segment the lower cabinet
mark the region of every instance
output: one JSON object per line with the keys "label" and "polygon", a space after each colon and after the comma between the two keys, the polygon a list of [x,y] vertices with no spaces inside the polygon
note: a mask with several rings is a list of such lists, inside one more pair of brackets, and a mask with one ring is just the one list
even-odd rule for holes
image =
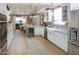
{"label": "lower cabinet", "polygon": [[40,28],[35,27],[34,30],[35,34],[34,32],[34,35],[39,35],[40,32],[39,31]]}
{"label": "lower cabinet", "polygon": [[55,31],[51,30],[48,30],[48,35],[47,33],[48,37],[48,40],[55,44],[57,46],[62,49],[66,52],[68,52],[68,41],[67,34]]}
{"label": "lower cabinet", "polygon": [[57,46],[58,46],[62,49],[67,52],[68,50],[68,45],[67,41],[68,43],[67,34],[58,32],[55,32],[56,34],[55,38]]}
{"label": "lower cabinet", "polygon": [[71,55],[79,55],[79,47],[71,43],[68,43],[68,53]]}
{"label": "lower cabinet", "polygon": [[7,48],[9,48],[11,43],[12,43],[13,37],[13,31],[7,31],[7,41],[8,39],[7,44]]}
{"label": "lower cabinet", "polygon": [[34,32],[34,35],[42,35],[44,38],[44,28],[40,27],[35,27],[34,30],[35,34]]}

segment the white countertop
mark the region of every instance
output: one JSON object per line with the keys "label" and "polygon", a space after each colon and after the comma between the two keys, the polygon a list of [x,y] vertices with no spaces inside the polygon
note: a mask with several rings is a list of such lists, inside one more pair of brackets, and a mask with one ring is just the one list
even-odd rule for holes
{"label": "white countertop", "polygon": [[28,28],[39,28],[37,27],[42,28],[49,28],[47,27],[35,25],[34,26],[30,25],[30,26],[25,27]]}
{"label": "white countertop", "polygon": [[29,28],[47,28],[47,30],[52,31],[54,31],[63,33],[67,34],[68,32],[68,30],[67,29],[57,28],[51,27],[53,28],[41,26],[35,25],[36,26],[31,25],[26,27]]}
{"label": "white countertop", "polygon": [[49,31],[54,31],[63,33],[68,34],[68,30],[61,29],[55,28],[48,28]]}

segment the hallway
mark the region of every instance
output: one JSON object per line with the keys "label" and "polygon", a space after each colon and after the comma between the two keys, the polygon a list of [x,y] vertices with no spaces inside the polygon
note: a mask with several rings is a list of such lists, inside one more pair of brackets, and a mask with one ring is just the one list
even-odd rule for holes
{"label": "hallway", "polygon": [[62,55],[66,54],[54,45],[49,42],[49,41],[45,39],[41,36],[30,37],[26,37],[28,36],[21,31],[20,30],[16,30],[14,34],[14,38],[11,44],[9,49],[8,50],[8,54],[13,55]]}

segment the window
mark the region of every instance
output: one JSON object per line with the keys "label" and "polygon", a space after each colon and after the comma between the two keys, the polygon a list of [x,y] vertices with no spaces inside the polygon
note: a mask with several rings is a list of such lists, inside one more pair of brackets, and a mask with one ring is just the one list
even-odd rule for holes
{"label": "window", "polygon": [[65,25],[65,22],[62,21],[62,7],[60,7],[54,10],[54,21],[55,25]]}
{"label": "window", "polygon": [[16,23],[19,24],[21,23],[19,22],[25,23],[25,19],[24,18],[16,17]]}

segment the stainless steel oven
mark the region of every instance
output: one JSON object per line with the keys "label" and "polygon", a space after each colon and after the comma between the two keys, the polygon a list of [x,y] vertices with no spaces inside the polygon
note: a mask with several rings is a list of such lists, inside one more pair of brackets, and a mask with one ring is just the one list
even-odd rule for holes
{"label": "stainless steel oven", "polygon": [[70,41],[75,42],[73,43],[79,44],[78,39],[78,28],[70,28]]}

